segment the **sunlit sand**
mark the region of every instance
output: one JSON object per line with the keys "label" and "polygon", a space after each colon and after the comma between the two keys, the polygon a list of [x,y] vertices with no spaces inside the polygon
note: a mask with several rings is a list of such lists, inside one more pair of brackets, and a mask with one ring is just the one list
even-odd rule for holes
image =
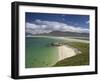
{"label": "sunlit sand", "polygon": [[59,56],[58,61],[63,60],[63,59],[71,57],[76,55],[77,53],[75,49],[65,45],[61,46],[59,46],[58,49]]}

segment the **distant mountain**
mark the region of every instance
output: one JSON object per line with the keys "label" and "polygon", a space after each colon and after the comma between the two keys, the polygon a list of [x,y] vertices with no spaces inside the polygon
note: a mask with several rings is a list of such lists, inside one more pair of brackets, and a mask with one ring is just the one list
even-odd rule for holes
{"label": "distant mountain", "polygon": [[34,35],[32,36],[36,35],[40,35],[53,36],[67,36],[80,37],[89,37],[89,33],[82,33],[70,32],[65,32],[57,31],[53,31],[53,32],[41,34],[36,34],[26,33],[26,35]]}
{"label": "distant mountain", "polygon": [[82,37],[80,36],[85,37],[89,37],[89,33],[82,33],[70,32],[64,32],[54,31],[56,32],[52,32],[47,35],[59,36],[73,36]]}

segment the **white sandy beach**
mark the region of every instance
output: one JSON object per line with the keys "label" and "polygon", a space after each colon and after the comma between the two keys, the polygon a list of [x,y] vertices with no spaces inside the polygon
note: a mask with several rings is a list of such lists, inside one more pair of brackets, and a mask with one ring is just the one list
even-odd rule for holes
{"label": "white sandy beach", "polygon": [[[89,43],[89,41],[87,40],[76,39],[72,37],[61,37],[49,36],[26,36],[29,37],[40,37],[49,38],[56,39],[65,40],[69,42],[78,42],[85,43]],[[78,36],[78,38],[79,38],[79,37]]]}
{"label": "white sandy beach", "polygon": [[64,45],[62,46],[57,47],[58,49],[59,56],[58,61],[63,60],[63,59],[71,57],[76,55],[76,51],[74,50],[75,49],[68,46]]}

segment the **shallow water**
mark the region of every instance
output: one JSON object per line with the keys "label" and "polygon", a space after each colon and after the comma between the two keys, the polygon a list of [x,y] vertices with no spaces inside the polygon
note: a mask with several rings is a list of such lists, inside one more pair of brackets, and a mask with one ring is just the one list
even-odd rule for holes
{"label": "shallow water", "polygon": [[38,37],[26,37],[26,43],[25,44],[26,46],[25,51],[26,49],[25,60],[25,67],[27,68],[42,67],[49,67],[53,65],[57,62],[58,56],[58,49],[56,47],[50,46],[48,45],[53,42],[58,42],[63,40],[61,40],[48,38]]}

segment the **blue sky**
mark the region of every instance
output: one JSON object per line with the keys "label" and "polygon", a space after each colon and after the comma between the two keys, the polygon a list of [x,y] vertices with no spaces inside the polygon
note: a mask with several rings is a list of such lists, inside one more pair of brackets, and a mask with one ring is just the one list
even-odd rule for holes
{"label": "blue sky", "polygon": [[[66,26],[64,26],[64,29],[66,27],[66,31],[68,29],[68,26],[70,29],[71,30],[72,27],[72,31],[74,27],[74,29],[77,28],[78,30],[81,29],[82,32],[82,29],[84,29],[84,31],[86,30],[87,31],[89,30],[89,16],[88,15],[71,15],[71,14],[30,13],[30,12],[26,12],[26,16],[25,17],[26,17],[26,22],[27,24],[26,24],[26,28],[30,28],[33,29],[34,32],[36,32],[36,31],[34,31],[34,30],[36,30],[36,29],[34,29],[36,25],[36,27],[43,27],[43,26],[48,24],[48,26],[50,26],[51,27],[50,24],[54,24],[54,23],[57,24],[57,27],[58,27],[58,23],[60,25],[61,24],[61,27],[62,25],[66,24]],[[42,32],[42,28],[41,31],[39,30],[40,32]],[[55,26],[53,25],[54,27],[56,27],[56,25]],[[39,31],[37,30],[37,32]],[[33,26],[32,25],[33,24]],[[32,32],[32,30],[31,31]],[[38,22],[38,23],[37,22]],[[31,26],[31,27],[30,26]],[[33,27],[33,28],[32,28]],[[44,30],[43,30],[44,31]],[[46,31],[46,30],[45,30]],[[69,30],[68,31],[69,31]],[[76,31],[76,30],[75,31]]]}

